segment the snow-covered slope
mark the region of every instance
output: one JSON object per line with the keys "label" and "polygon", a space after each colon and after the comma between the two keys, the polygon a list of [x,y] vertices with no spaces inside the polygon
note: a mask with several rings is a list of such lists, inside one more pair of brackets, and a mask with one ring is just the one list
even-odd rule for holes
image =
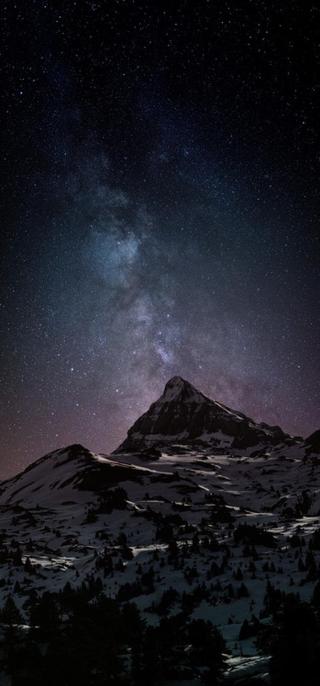
{"label": "snow-covered slope", "polygon": [[[99,578],[106,594],[121,600],[132,600],[138,604],[148,622],[156,623],[168,589],[176,589],[175,601],[165,612],[178,613],[190,598],[190,616],[206,618],[219,627],[232,653],[252,655],[255,649],[252,641],[239,643],[239,630],[244,618],[264,616],[267,580],[277,589],[296,591],[305,599],[310,599],[320,567],[320,546],[313,548],[314,566],[311,570],[307,554],[309,543],[315,531],[320,530],[320,448],[318,431],[305,441],[290,438],[279,429],[255,423],[244,415],[207,398],[185,381],[175,376],[167,385],[162,396],[133,426],[121,448],[113,455],[97,455],[80,445],[73,445],[46,455],[15,477],[0,484],[0,604],[11,592],[21,609],[32,591],[60,590],[68,580],[74,586],[93,577]],[[14,591],[18,580],[20,591]],[[245,541],[252,536],[255,543]]]}
{"label": "snow-covered slope", "polygon": [[162,446],[175,441],[180,443],[219,446],[229,446],[240,449],[252,448],[258,445],[276,445],[295,441],[279,428],[257,423],[240,412],[235,411],[220,403],[209,399],[181,377],[173,377],[167,384],[162,395],[135,423],[129,430],[127,438],[115,452],[134,452],[154,446]]}
{"label": "snow-covered slope", "polygon": [[60,506],[67,502],[80,502],[84,503],[94,496],[101,495],[110,488],[119,484],[123,481],[137,480],[143,472],[143,468],[139,469],[133,465],[125,465],[101,455],[96,455],[81,445],[75,444],[45,455],[33,463],[22,472],[13,478],[1,483],[0,490],[0,504],[13,504],[55,506]]}

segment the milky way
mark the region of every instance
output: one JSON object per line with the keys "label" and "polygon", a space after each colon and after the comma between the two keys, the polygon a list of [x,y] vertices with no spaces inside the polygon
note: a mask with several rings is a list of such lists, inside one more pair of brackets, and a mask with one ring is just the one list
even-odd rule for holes
{"label": "milky way", "polygon": [[71,3],[68,8],[49,2],[22,4],[19,10],[4,4],[3,108],[5,116],[5,173],[3,185],[4,248],[3,252],[1,413],[2,421],[2,477],[15,472],[46,451],[75,441],[105,453],[121,443],[129,426],[161,392],[170,375],[182,375],[209,395],[260,420],[280,424],[291,433],[308,434],[319,426],[319,368],[320,364],[318,188],[319,164],[318,100],[312,12],[302,15],[282,2],[282,9],[254,2],[250,10],[237,3],[232,8],[201,2],[187,11],[180,2],[174,10],[164,3],[157,8],[146,2]]}

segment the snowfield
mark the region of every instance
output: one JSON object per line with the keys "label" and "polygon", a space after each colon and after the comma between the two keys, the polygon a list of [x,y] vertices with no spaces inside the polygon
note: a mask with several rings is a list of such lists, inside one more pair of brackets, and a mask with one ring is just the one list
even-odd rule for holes
{"label": "snowfield", "polygon": [[[320,527],[320,482],[319,455],[304,441],[278,434],[278,429],[257,425],[243,415],[207,399],[176,376],[159,401],[141,418],[142,426],[148,425],[146,433],[133,427],[121,448],[112,455],[97,455],[77,444],[44,456],[14,478],[2,483],[0,489],[0,604],[11,594],[21,610],[32,591],[59,590],[68,582],[75,587],[92,576],[100,578],[105,593],[121,602],[130,599],[138,605],[148,623],[156,625],[163,613],[174,614],[187,606],[190,617],[207,619],[222,631],[228,651],[227,674],[230,679],[266,672],[268,657],[257,654],[254,638],[239,641],[239,633],[244,620],[254,618],[269,623],[265,597],[268,583],[277,589],[299,593],[302,599],[310,600],[316,580],[311,564],[318,570],[320,563],[320,547],[312,549],[313,563],[307,557],[308,544]],[[186,423],[184,430],[172,434],[164,421],[162,435],[158,431],[158,421],[164,411],[177,421],[172,431]],[[198,436],[191,440],[188,430],[192,407],[199,419],[199,406],[202,410]],[[235,426],[249,426],[248,444],[252,443],[252,431],[256,431],[257,444],[246,446],[244,434],[238,435]],[[232,420],[231,434],[226,433],[225,415]],[[164,600],[169,589],[176,591],[168,605]],[[209,414],[215,430],[210,432]]]}

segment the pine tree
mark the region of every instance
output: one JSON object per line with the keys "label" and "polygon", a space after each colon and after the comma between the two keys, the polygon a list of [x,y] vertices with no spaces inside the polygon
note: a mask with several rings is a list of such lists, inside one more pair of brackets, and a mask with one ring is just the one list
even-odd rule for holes
{"label": "pine tree", "polygon": [[0,618],[3,623],[11,625],[13,624],[17,624],[21,623],[22,619],[21,614],[14,601],[11,595],[9,595],[6,600],[4,606],[0,612]]}

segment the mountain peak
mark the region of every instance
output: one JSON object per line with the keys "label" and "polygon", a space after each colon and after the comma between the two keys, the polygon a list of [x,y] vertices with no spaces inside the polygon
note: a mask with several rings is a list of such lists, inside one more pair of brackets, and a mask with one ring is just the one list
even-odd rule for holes
{"label": "mountain peak", "polygon": [[185,402],[193,400],[202,402],[206,400],[205,396],[204,396],[190,383],[181,377],[179,376],[173,376],[166,384],[162,395],[157,402],[173,402],[177,401],[181,402]]}
{"label": "mountain peak", "polygon": [[171,388],[180,388],[184,386],[185,385],[191,385],[187,381],[180,376],[176,375],[169,379],[170,380],[166,383],[165,390]]}
{"label": "mountain peak", "polygon": [[181,443],[187,445],[199,443],[203,446],[245,448],[256,446],[275,445],[288,438],[281,429],[263,424],[258,424],[244,414],[235,411],[222,404],[208,398],[187,381],[179,376],[174,376],[168,381],[160,398],[150,406],[149,410],[142,415],[129,430],[126,439],[115,452],[131,452],[144,451],[154,447],[158,448],[174,443]]}

